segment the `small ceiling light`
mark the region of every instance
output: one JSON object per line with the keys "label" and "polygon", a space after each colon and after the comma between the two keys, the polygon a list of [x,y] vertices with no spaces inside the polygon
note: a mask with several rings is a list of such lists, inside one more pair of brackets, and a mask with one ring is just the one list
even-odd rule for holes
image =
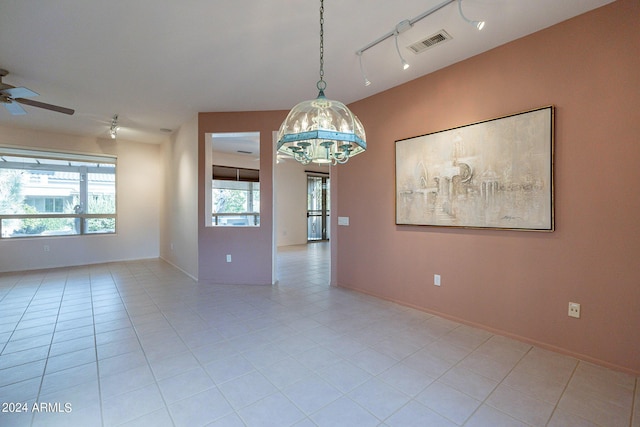
{"label": "small ceiling light", "polygon": [[407,19],[402,21],[395,26],[395,28],[356,51],[356,54],[360,56],[367,50],[377,45],[390,37],[395,37],[396,50],[397,50],[403,65],[403,70],[409,68],[409,64],[404,59],[400,53],[400,50],[398,44],[398,35],[411,28],[414,24],[456,1],[458,2],[459,12],[462,18],[469,23],[475,25],[478,30],[482,30],[485,25],[485,21],[471,21],[464,16],[461,5],[461,0],[445,0],[430,9],[411,19]]}
{"label": "small ceiling light", "polygon": [[396,31],[395,34],[395,44],[397,52],[399,56],[404,70],[408,69],[410,66],[401,54],[398,43],[398,31]]}
{"label": "small ceiling light", "polygon": [[290,156],[302,164],[317,163],[344,164],[352,157],[366,150],[366,138],[364,128],[359,120],[343,103],[325,98],[326,83],[324,79],[324,47],[323,43],[324,29],[324,4],[320,0],[320,79],[316,85],[319,92],[316,99],[302,102],[293,107],[280,127],[278,134],[277,151]]}
{"label": "small ceiling light", "polygon": [[117,135],[117,131],[119,130],[119,126],[117,124],[118,120],[118,116],[119,115],[115,114],[112,119],[110,128],[109,132],[111,139],[116,139]]}
{"label": "small ceiling light", "polygon": [[458,5],[460,16],[467,22],[475,26],[477,29],[479,31],[483,29],[485,25],[485,21],[474,21],[470,20],[464,15],[461,4],[462,0],[458,0]]}
{"label": "small ceiling light", "polygon": [[364,83],[365,86],[369,86],[371,83],[371,82],[367,77],[366,73],[365,73],[362,61],[362,52],[357,52],[357,54],[359,57],[359,62],[360,68]]}

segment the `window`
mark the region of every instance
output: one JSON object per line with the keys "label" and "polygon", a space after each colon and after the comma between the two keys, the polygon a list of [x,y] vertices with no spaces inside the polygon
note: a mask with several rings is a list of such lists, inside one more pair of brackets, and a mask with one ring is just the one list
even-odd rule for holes
{"label": "window", "polygon": [[116,233],[116,161],[114,157],[85,155],[7,148],[0,147],[0,238],[11,238],[60,235],[74,235]]}
{"label": "window", "polygon": [[260,218],[260,187],[258,170],[219,166],[213,165],[212,192],[212,226],[258,226]]}
{"label": "window", "polygon": [[204,193],[205,227],[212,227],[260,227],[260,132],[227,132],[225,133],[205,133],[205,139],[209,145],[209,149],[205,150],[205,180]]}

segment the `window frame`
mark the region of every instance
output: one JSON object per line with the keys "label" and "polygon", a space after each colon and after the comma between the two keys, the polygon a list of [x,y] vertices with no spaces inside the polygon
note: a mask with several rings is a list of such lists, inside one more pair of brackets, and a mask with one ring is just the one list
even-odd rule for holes
{"label": "window frame", "polygon": [[[4,240],[49,237],[83,236],[92,235],[109,235],[117,233],[117,156],[93,155],[56,151],[48,151],[0,146],[0,168],[26,171],[67,172],[78,173],[78,203],[81,208],[73,213],[56,213],[52,212],[20,213],[10,214],[0,213],[0,239]],[[26,219],[71,219],[77,225],[77,229],[70,233],[9,235],[4,236],[3,225],[5,220],[24,220]],[[88,175],[97,173],[102,174],[113,174],[114,206],[114,213],[88,213],[89,185]],[[114,219],[113,231],[91,231],[88,222],[93,219]],[[35,160],[35,162],[29,162],[15,161],[16,156],[18,158]],[[40,160],[52,160],[55,162],[41,164]],[[54,196],[44,195],[39,197],[45,198]],[[66,166],[60,162],[67,162]]]}
{"label": "window frame", "polygon": [[[215,227],[225,226],[244,227],[260,227],[260,201],[259,196],[256,204],[255,197],[255,193],[260,193],[259,169],[233,167],[218,165],[212,165],[212,170],[211,189],[212,195],[211,214],[212,216],[211,225]],[[228,189],[226,190],[242,192],[246,193],[245,197],[247,204],[247,211],[239,212],[226,211],[222,212],[214,210],[213,202],[215,198],[212,194],[221,189],[216,184],[216,182],[223,183],[228,181],[237,183],[247,187],[240,189]],[[240,224],[229,224],[227,221],[238,217],[243,218],[246,223]],[[258,209],[254,208],[257,203]]]}

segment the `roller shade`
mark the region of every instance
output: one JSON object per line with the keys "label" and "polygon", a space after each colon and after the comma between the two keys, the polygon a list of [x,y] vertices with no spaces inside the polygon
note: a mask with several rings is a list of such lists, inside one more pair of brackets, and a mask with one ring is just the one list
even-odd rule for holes
{"label": "roller shade", "polygon": [[250,182],[259,182],[259,169],[254,169],[238,168],[234,167],[213,165],[212,170],[212,179],[215,180],[239,181]]}

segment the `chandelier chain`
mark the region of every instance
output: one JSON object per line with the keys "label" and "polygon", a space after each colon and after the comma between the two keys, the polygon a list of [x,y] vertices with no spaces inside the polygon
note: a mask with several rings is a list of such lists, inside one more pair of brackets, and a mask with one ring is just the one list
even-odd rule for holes
{"label": "chandelier chain", "polygon": [[322,92],[326,87],[326,83],[324,80],[324,44],[323,40],[324,36],[324,0],[321,0],[320,5],[320,69],[319,73],[320,79],[317,84],[318,90]]}
{"label": "chandelier chain", "polygon": [[305,165],[314,162],[320,164],[344,164],[352,157],[366,150],[366,135],[361,122],[343,103],[326,99],[324,92],[326,85],[324,78],[324,1],[320,0],[319,18],[320,22],[320,49],[319,78],[317,85],[319,92],[317,98],[299,103],[293,107],[280,127],[278,134],[277,151],[292,157],[297,161]]}

